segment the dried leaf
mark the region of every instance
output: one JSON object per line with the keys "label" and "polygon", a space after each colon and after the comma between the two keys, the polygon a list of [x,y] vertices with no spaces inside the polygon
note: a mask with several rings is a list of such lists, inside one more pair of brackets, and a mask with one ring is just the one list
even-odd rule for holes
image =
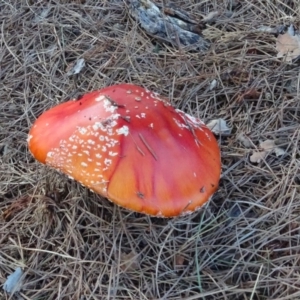
{"label": "dried leaf", "polygon": [[[51,216],[54,212],[57,206],[55,201],[49,197],[48,196],[44,196],[39,196],[34,197],[28,196],[23,196],[13,200],[11,204],[3,211],[2,215],[3,219],[7,222],[14,218],[15,216],[29,207],[34,208],[35,214],[35,216],[39,216],[38,215],[42,218]],[[30,205],[34,203],[34,204],[38,203],[40,205]]]}
{"label": "dried leaf", "polygon": [[282,155],[285,154],[285,150],[281,148],[276,146],[276,144],[274,140],[267,140],[263,142],[260,142],[260,146],[263,150],[271,152],[274,151],[277,157]]}
{"label": "dried leaf", "polygon": [[221,14],[221,12],[219,11],[212,11],[210,12],[204,17],[202,21],[207,22],[211,21]]}
{"label": "dried leaf", "polygon": [[237,97],[237,101],[239,102],[243,100],[254,99],[259,99],[261,93],[254,88],[250,88],[246,90],[241,94]]}
{"label": "dried leaf", "polygon": [[298,93],[300,86],[300,75],[298,72],[298,76],[294,77],[295,76],[291,76],[290,80],[287,81],[287,83],[286,87],[288,92],[292,94],[293,93]]}
{"label": "dried leaf", "polygon": [[286,153],[285,152],[284,149],[277,147],[274,140],[265,140],[265,141],[259,143],[260,148],[264,151],[258,152],[254,152],[250,157],[250,161],[254,163],[258,163],[264,159],[268,154],[273,152],[274,151],[277,157],[282,155]]}
{"label": "dried leaf", "polygon": [[183,255],[179,254],[176,254],[175,257],[175,267],[178,267],[176,268],[184,266],[185,259]]}
{"label": "dried leaf", "polygon": [[211,131],[217,135],[230,135],[231,133],[231,128],[228,127],[225,120],[220,118],[221,119],[216,119],[212,120],[205,125],[211,130]]}
{"label": "dried leaf", "polygon": [[300,55],[300,35],[295,35],[293,25],[290,25],[290,26],[287,32],[283,34],[278,35],[278,37],[276,43],[276,48],[278,52],[277,57],[280,58],[286,55],[286,61],[291,61],[296,58]]}
{"label": "dried leaf", "polygon": [[250,71],[249,73],[248,71],[243,69],[236,68],[234,69],[230,69],[225,72],[226,73],[221,74],[221,79],[224,81],[235,84],[246,83],[250,81],[251,81]]}
{"label": "dried leaf", "polygon": [[19,292],[21,289],[21,276],[23,275],[23,271],[19,266],[12,274],[8,276],[3,286],[4,291],[5,291],[8,293]]}
{"label": "dried leaf", "polygon": [[215,78],[213,81],[212,79],[212,83],[211,81],[209,88],[209,91],[213,90],[217,87],[218,83],[218,82]]}
{"label": "dried leaf", "polygon": [[284,155],[286,153],[284,149],[278,147],[277,146],[274,150],[276,156],[278,157]]}
{"label": "dried leaf", "polygon": [[267,151],[264,151],[260,152],[254,152],[250,157],[250,161],[253,163],[259,163],[263,160],[264,160],[268,153]]}
{"label": "dried leaf", "polygon": [[79,74],[85,65],[85,61],[82,57],[81,59],[79,59],[75,62],[76,63],[72,65],[67,72],[68,77],[69,76],[77,74]]}
{"label": "dried leaf", "polygon": [[39,12],[41,13],[37,14],[33,21],[35,23],[39,23],[44,21],[47,17],[48,16],[51,9],[52,8],[48,7],[46,8]]}
{"label": "dried leaf", "polygon": [[261,148],[266,151],[272,151],[275,147],[275,141],[273,140],[267,140],[259,143],[260,147]]}
{"label": "dried leaf", "polygon": [[283,25],[275,26],[277,27],[263,26],[265,25],[261,26],[257,28],[252,30],[254,32],[263,32],[267,33],[278,34],[282,32],[284,28],[284,26]]}
{"label": "dried leaf", "polygon": [[138,270],[140,265],[139,262],[139,257],[135,252],[131,251],[130,253],[126,254],[127,253],[122,253],[121,256],[121,266],[120,266],[123,271],[127,271],[129,272],[136,271]]}
{"label": "dried leaf", "polygon": [[23,196],[13,201],[9,207],[3,211],[2,215],[5,221],[8,221],[12,219],[15,215],[29,206],[33,199],[32,198],[32,197],[27,196]]}
{"label": "dried leaf", "polygon": [[55,44],[50,45],[48,48],[45,49],[45,55],[46,53],[49,57],[53,57],[53,56],[58,49],[58,46]]}
{"label": "dried leaf", "polygon": [[247,137],[244,133],[240,133],[237,137],[237,140],[241,142],[246,148],[250,148],[252,145],[252,143],[249,137]]}

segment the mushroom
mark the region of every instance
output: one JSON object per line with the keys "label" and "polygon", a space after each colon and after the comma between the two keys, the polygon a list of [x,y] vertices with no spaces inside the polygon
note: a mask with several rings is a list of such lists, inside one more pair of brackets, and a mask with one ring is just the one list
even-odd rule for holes
{"label": "mushroom", "polygon": [[29,148],[34,157],[39,161],[61,171],[90,189],[121,206],[134,211],[161,217],[172,217],[192,212],[206,203],[217,189],[221,171],[220,152],[216,139],[212,133],[203,122],[177,109],[173,108],[168,100],[144,88],[130,84],[120,84],[89,93],[76,100],[66,102],[58,105],[42,114],[35,122],[29,133],[28,140]]}

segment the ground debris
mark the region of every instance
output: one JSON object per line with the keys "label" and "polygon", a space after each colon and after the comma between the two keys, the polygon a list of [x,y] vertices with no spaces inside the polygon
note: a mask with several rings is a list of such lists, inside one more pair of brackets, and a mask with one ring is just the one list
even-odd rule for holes
{"label": "ground debris", "polygon": [[8,221],[12,219],[16,214],[25,209],[30,205],[33,199],[32,198],[32,197],[25,195],[27,196],[22,196],[14,200],[9,207],[8,207],[3,211],[2,216],[5,221]]}
{"label": "ground debris", "polygon": [[237,140],[247,148],[250,148],[253,144],[250,138],[244,133],[240,133],[237,137]]}
{"label": "ground debris", "polygon": [[133,251],[132,251],[128,253],[129,254],[123,253],[121,255],[121,262],[120,266],[123,271],[131,272],[136,271],[139,269],[140,264],[140,260],[138,255]]}
{"label": "ground debris", "polygon": [[246,100],[258,100],[261,94],[262,93],[255,88],[252,87],[245,90],[237,96],[237,102],[240,102]]}
{"label": "ground debris", "polygon": [[250,157],[250,161],[253,163],[259,163],[263,160],[264,160],[268,153],[267,151],[262,151],[260,152],[253,152],[253,153]]}
{"label": "ground debris", "polygon": [[168,42],[177,47],[186,46],[191,50],[197,50],[204,51],[208,49],[210,43],[200,35],[201,31],[200,22],[195,21],[191,16],[175,7],[171,6],[160,7],[156,5],[149,0],[127,0],[130,14],[140,25],[147,33],[161,41]]}
{"label": "ground debris", "polygon": [[215,79],[213,80],[212,80],[209,86],[209,91],[211,91],[215,89],[218,85],[218,81]]}
{"label": "ground debris", "polygon": [[10,294],[11,293],[19,292],[21,289],[21,282],[20,280],[23,274],[23,271],[19,266],[12,274],[8,276],[3,286],[4,291],[5,291]]}
{"label": "ground debris", "polygon": [[250,161],[253,163],[259,163],[267,157],[267,155],[273,152],[274,152],[277,157],[281,156],[285,154],[285,150],[281,148],[276,146],[276,144],[274,140],[266,140],[261,142],[260,141],[259,147],[264,151],[255,151],[250,157]]}
{"label": "ground debris", "polygon": [[229,83],[237,85],[238,84],[250,82],[252,78],[251,79],[250,73],[248,70],[241,68],[233,68],[235,69],[230,69],[223,73],[221,76],[222,81],[225,81]]}
{"label": "ground debris", "polygon": [[[56,206],[56,202],[49,197],[45,196],[33,196],[25,195],[14,199],[9,206],[4,209],[2,213],[2,217],[5,222],[8,222],[14,218],[20,213],[25,211],[28,208],[35,208],[34,212],[35,212],[36,217],[37,216],[41,219],[52,214]],[[38,205],[34,205],[37,204],[38,202]]]}
{"label": "ground debris", "polygon": [[283,25],[279,25],[274,27],[262,25],[262,26],[259,27],[252,30],[252,32],[261,32],[273,34],[278,34],[282,33],[282,30],[283,32],[285,26]]}
{"label": "ground debris", "polygon": [[175,256],[174,266],[175,270],[180,270],[186,267],[187,263],[186,259],[182,254],[178,253]]}
{"label": "ground debris", "polygon": [[295,33],[295,31],[293,25],[290,25],[287,32],[283,34],[279,34],[277,40],[276,44],[276,48],[278,52],[277,57],[280,58],[285,56],[286,54],[286,60],[287,62],[291,62],[291,61],[299,56],[300,56],[300,35]]}
{"label": "ground debris", "polygon": [[230,135],[231,133],[231,128],[228,127],[226,122],[224,119],[218,118],[220,119],[216,119],[212,120],[205,125],[215,134],[218,135]]}
{"label": "ground debris", "polygon": [[79,74],[84,67],[85,65],[85,60],[82,58],[80,58],[71,65],[69,67],[67,71],[67,75],[69,76],[77,74]]}

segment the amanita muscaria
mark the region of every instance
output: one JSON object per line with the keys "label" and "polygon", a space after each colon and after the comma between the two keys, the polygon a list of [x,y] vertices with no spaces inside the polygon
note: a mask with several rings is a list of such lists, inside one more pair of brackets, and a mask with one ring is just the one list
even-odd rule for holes
{"label": "amanita muscaria", "polygon": [[202,206],[217,189],[221,171],[220,152],[216,139],[203,122],[183,112],[172,107],[168,100],[144,88],[130,84],[119,84],[86,94],[81,99],[63,103],[43,113],[35,122],[29,133],[28,141],[30,151],[37,160],[61,171],[95,192],[109,199],[119,205],[134,211],[162,217],[173,217],[191,212]]}

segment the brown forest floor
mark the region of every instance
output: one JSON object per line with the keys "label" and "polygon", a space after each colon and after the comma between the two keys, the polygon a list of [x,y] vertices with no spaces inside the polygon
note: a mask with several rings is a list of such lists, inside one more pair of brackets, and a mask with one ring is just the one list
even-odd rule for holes
{"label": "brown forest floor", "polygon": [[[213,43],[207,52],[190,51],[159,42],[146,34],[129,14],[125,2],[120,0],[54,1],[7,0],[0,3],[0,208],[0,285],[19,266],[24,268],[22,291],[11,299],[282,299],[300,299],[300,140],[299,62],[288,63],[276,57],[276,35],[260,31],[260,26],[300,26],[298,0],[284,1],[177,0],[173,2],[200,20],[210,12],[231,10],[232,15],[218,18],[205,27],[204,36]],[[126,211],[90,192],[65,176],[36,162],[28,151],[26,140],[28,131],[35,119],[48,108],[88,91],[124,81],[144,86],[170,98],[175,106],[206,121],[222,117],[232,129],[231,135],[218,137],[222,153],[223,173],[218,191],[205,209],[191,215],[173,219],[157,219]],[[286,153],[278,157],[273,152],[259,163],[252,163],[249,158],[260,142],[268,139],[275,140]],[[67,76],[68,70],[78,58],[84,58],[87,64],[77,76]],[[0,300],[10,298],[0,287]],[[251,142],[247,146],[240,137],[241,133]],[[208,88],[214,79],[219,84],[213,89]]]}

